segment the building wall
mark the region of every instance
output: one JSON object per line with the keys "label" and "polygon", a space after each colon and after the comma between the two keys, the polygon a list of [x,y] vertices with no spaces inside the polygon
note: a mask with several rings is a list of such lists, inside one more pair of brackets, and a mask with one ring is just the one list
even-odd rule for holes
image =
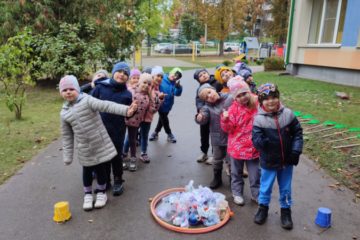
{"label": "building wall", "polygon": [[347,5],[342,43],[341,45],[312,45],[308,44],[308,40],[312,8],[313,0],[295,0],[295,7],[291,47],[289,59],[289,64],[287,68],[290,73],[303,77],[347,85],[360,86],[360,52],[359,43],[360,19],[359,15],[360,5],[360,0],[348,0]]}

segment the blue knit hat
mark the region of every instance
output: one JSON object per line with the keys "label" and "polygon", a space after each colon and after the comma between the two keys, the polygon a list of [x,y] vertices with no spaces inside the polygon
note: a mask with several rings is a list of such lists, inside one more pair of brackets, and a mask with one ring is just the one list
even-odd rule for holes
{"label": "blue knit hat", "polygon": [[130,74],[130,69],[129,65],[125,62],[120,62],[116,63],[113,67],[112,72],[112,77],[114,76],[115,72],[121,71],[125,71],[124,72],[128,77]]}

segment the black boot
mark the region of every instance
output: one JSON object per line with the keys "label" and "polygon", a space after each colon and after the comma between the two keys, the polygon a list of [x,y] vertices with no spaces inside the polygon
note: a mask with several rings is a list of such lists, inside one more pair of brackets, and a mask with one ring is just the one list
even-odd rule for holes
{"label": "black boot", "polygon": [[209,186],[211,189],[215,189],[221,186],[222,184],[222,169],[214,169],[214,179],[212,181]]}
{"label": "black boot", "polygon": [[257,212],[255,215],[254,222],[260,225],[264,224],[266,220],[268,215],[268,211],[269,207],[264,205],[260,204]]}
{"label": "black boot", "polygon": [[281,208],[281,224],[282,228],[289,230],[291,230],[293,228],[293,224],[291,216],[291,209],[289,208]]}

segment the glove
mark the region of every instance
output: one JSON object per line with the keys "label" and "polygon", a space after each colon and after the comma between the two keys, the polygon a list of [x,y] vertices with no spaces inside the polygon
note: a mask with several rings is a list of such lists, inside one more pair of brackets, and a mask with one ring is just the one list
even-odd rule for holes
{"label": "glove", "polygon": [[180,86],[181,88],[180,81],[181,80],[177,80],[175,84],[175,87],[179,88]]}
{"label": "glove", "polygon": [[300,155],[301,154],[297,153],[294,152],[290,154],[290,165],[294,165],[297,166],[299,162]]}

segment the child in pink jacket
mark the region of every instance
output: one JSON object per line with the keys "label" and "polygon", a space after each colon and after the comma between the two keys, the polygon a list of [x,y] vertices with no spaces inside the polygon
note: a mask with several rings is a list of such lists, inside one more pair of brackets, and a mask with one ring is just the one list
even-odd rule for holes
{"label": "child in pink jacket", "polygon": [[145,114],[144,121],[140,125],[140,141],[141,153],[140,160],[145,163],[149,163],[150,159],[147,154],[148,138],[149,133],[154,114],[157,112],[164,100],[165,94],[159,91],[159,87],[162,81],[164,72],[162,66],[156,66],[152,68],[151,74],[152,78],[150,89],[149,91],[150,97],[150,104],[148,109]]}
{"label": "child in pink jacket", "polygon": [[248,85],[239,75],[230,79],[227,85],[234,100],[228,110],[229,111],[224,111],[221,117],[221,127],[224,132],[228,133],[228,144],[227,151],[231,161],[231,188],[235,204],[244,205],[243,192],[244,185],[243,174],[244,163],[248,170],[251,193],[251,199],[256,202],[258,197],[260,181],[259,158],[259,153],[254,147],[252,141],[252,131],[254,118],[257,112],[258,101],[256,96],[252,94]]}
{"label": "child in pink jacket", "polygon": [[132,117],[125,119],[125,122],[128,127],[128,134],[124,146],[124,155],[128,152],[130,146],[130,155],[131,153],[130,162],[128,168],[131,171],[136,171],[137,169],[136,145],[136,140],[139,127],[141,122],[143,122],[146,113],[150,105],[149,88],[151,84],[151,74],[144,73],[140,75],[139,83],[133,94],[133,102],[137,102],[138,106],[137,112]]}

